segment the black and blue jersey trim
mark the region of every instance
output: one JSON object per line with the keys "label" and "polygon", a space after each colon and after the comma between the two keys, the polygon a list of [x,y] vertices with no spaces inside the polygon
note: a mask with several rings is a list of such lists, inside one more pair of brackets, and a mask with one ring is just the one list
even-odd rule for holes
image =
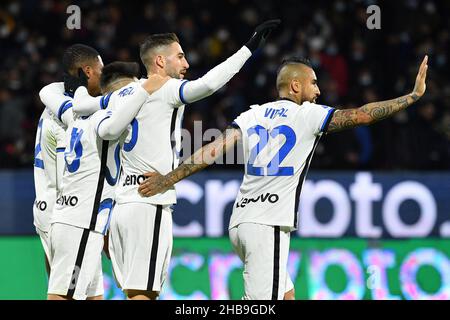
{"label": "black and blue jersey trim", "polygon": [[72,103],[71,100],[65,100],[61,105],[58,111],[58,119],[61,121],[62,116],[64,112],[68,110],[68,109],[72,107]]}
{"label": "black and blue jersey trim", "polygon": [[106,95],[101,97],[100,102],[100,108],[102,109],[106,109],[108,106],[110,98],[112,94],[113,93],[110,93]]}
{"label": "black and blue jersey trim", "polygon": [[333,108],[331,108],[328,112],[321,127],[320,132],[322,132],[326,133],[328,129],[329,124],[332,118],[333,113],[337,110]]}
{"label": "black and blue jersey trim", "polygon": [[189,80],[185,80],[181,85],[179,89],[179,95],[180,99],[183,104],[188,104],[188,103],[184,98],[183,89],[186,84],[188,81]]}
{"label": "black and blue jersey trim", "polygon": [[60,147],[62,148],[56,148],[56,152],[64,152],[65,151],[65,147]]}

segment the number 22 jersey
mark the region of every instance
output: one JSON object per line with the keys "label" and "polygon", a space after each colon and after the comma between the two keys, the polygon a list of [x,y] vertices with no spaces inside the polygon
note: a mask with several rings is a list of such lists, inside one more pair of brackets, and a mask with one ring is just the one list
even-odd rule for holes
{"label": "number 22 jersey", "polygon": [[242,140],[245,168],[245,174],[237,197],[234,205],[229,227],[230,229],[244,222],[257,223],[268,225],[289,227],[294,231],[297,227],[297,215],[300,192],[315,149],[321,136],[326,131],[335,109],[308,102],[299,105],[287,99],[282,99],[265,104],[252,106],[250,110],[244,112],[235,119],[233,126],[240,128],[242,135]]}

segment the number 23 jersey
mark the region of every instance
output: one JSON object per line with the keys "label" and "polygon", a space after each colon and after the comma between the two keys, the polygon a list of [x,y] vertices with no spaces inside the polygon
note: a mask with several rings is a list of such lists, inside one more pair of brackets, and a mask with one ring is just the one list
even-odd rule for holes
{"label": "number 23 jersey", "polygon": [[250,110],[244,112],[235,119],[233,126],[240,128],[242,135],[242,140],[245,169],[245,174],[233,208],[233,213],[230,220],[230,229],[243,222],[258,223],[268,225],[289,227],[294,231],[297,227],[297,215],[300,193],[312,156],[320,138],[326,131],[335,109],[308,102],[299,105],[287,99],[282,99],[265,104],[252,106]]}

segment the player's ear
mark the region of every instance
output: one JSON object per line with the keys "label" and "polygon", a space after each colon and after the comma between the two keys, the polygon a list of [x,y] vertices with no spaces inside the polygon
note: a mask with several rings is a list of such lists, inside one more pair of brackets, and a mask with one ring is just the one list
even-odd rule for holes
{"label": "player's ear", "polygon": [[165,64],[165,61],[164,56],[160,55],[157,55],[155,61],[156,65],[161,68],[164,68]]}
{"label": "player's ear", "polygon": [[88,79],[92,77],[91,76],[93,73],[93,68],[90,66],[86,65],[81,68],[85,74]]}
{"label": "player's ear", "polygon": [[293,79],[290,84],[290,91],[291,91],[296,94],[300,92],[301,90],[301,84],[299,80],[297,79]]}

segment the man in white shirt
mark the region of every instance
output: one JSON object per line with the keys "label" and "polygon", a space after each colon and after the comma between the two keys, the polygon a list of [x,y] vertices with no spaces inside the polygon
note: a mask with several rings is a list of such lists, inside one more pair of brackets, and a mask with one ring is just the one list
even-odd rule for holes
{"label": "man in white shirt", "polygon": [[386,118],[416,102],[424,93],[426,88],[427,56],[420,66],[413,91],[409,94],[392,100],[370,103],[356,109],[336,109],[316,104],[316,100],[320,94],[315,73],[307,60],[296,58],[285,60],[278,71],[277,80],[278,100],[261,105],[256,105],[236,118],[232,125],[219,138],[195,152],[193,156],[173,171],[165,175],[153,172],[145,175],[150,177],[142,183],[139,189],[140,193],[150,197],[171,187],[177,182],[211,164],[239,141],[242,141],[245,164],[245,175],[234,205],[229,227],[230,239],[234,249],[244,263],[244,299],[291,299],[295,297],[293,284],[287,272],[290,232],[297,229],[297,215],[300,193],[316,146],[322,135],[362,125],[368,125]]}
{"label": "man in white shirt", "polygon": [[[35,147],[34,174],[35,191],[36,197],[33,208],[34,224],[43,246],[46,257],[47,272],[50,272],[48,261],[49,255],[49,239],[48,234],[50,226],[50,221],[53,210],[61,185],[62,176],[64,171],[64,153],[66,145],[65,129],[73,122],[72,99],[75,89],[82,84],[86,85],[94,95],[100,92],[99,81],[100,73],[103,66],[98,53],[94,48],[80,44],[75,44],[68,48],[63,54],[64,82],[58,82],[47,85],[39,93],[41,100],[46,107],[42,113],[37,129]],[[94,110],[78,110],[85,114],[90,114],[99,109],[97,106]]]}
{"label": "man in white shirt", "polygon": [[189,66],[176,35],[171,33],[151,35],[145,40],[140,49],[141,59],[147,70],[148,75],[171,76],[170,80],[150,97],[131,124],[129,135],[123,146],[122,154],[122,166],[123,170],[116,193],[116,204],[111,223],[109,249],[114,270],[120,285],[130,299],[157,299],[165,279],[172,249],[172,213],[171,206],[176,203],[176,194],[174,188],[153,197],[145,198],[138,194],[138,184],[143,181],[143,173],[150,171],[168,173],[178,166],[178,156],[181,146],[181,124],[185,105],[202,99],[212,94],[223,86],[240,70],[252,53],[263,45],[268,35],[281,21],[272,19],[258,26],[250,40],[233,55],[200,78],[193,81],[182,80]]}
{"label": "man in white shirt", "polygon": [[104,67],[100,84],[106,96],[94,98],[88,95],[86,88],[82,87],[77,89],[74,104],[84,104],[86,99],[96,105],[107,96],[109,100],[107,109],[98,111],[88,117],[77,117],[68,128],[70,134],[67,138],[68,149],[65,153],[66,169],[63,176],[61,191],[51,219],[49,252],[51,269],[48,292],[48,299],[101,299],[103,294],[103,283],[101,257],[103,238],[107,231],[114,201],[114,189],[120,170],[119,147],[119,138],[151,93],[158,89],[168,80],[156,75],[142,83],[138,83],[139,68],[136,63],[116,62]]}

